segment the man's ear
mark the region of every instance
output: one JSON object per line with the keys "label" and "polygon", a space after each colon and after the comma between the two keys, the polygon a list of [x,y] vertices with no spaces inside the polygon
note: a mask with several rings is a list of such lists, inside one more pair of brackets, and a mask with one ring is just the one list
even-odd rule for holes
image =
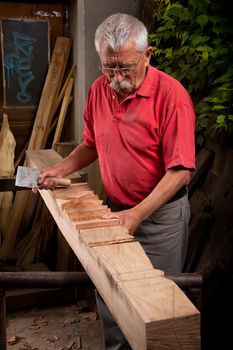
{"label": "man's ear", "polygon": [[153,48],[152,47],[148,47],[145,52],[145,57],[146,55],[148,66],[153,52]]}

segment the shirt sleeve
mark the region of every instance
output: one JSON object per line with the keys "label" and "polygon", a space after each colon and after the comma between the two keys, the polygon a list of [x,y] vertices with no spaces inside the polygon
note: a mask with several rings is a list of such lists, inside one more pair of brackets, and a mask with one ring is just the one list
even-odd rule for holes
{"label": "shirt sleeve", "polygon": [[91,147],[96,147],[95,141],[95,137],[93,121],[92,107],[91,100],[91,94],[92,96],[91,88],[88,93],[88,94],[84,110],[84,117],[85,125],[83,133],[83,141],[86,146]]}
{"label": "shirt sleeve", "polygon": [[163,152],[165,169],[167,170],[173,167],[178,166],[182,166],[189,169],[195,169],[195,117],[194,110],[192,104],[191,99],[187,98],[187,101],[183,102],[177,102],[169,107],[167,111],[167,116],[165,124],[164,123],[162,142],[162,148]]}

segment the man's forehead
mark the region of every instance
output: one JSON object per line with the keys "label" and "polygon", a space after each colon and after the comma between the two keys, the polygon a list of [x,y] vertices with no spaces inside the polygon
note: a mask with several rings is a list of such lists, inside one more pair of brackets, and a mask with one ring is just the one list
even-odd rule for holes
{"label": "man's forehead", "polygon": [[106,62],[119,61],[124,61],[122,62],[128,61],[126,62],[134,61],[138,54],[138,50],[136,48],[135,44],[130,43],[123,46],[116,50],[110,47],[109,46],[104,48],[101,50],[99,55],[101,60]]}
{"label": "man's forehead", "polygon": [[138,52],[138,51],[134,42],[130,42],[130,43],[125,44],[122,46],[115,49],[114,49],[106,43],[102,45],[101,46],[100,55],[103,56],[114,56],[125,55],[134,54]]}

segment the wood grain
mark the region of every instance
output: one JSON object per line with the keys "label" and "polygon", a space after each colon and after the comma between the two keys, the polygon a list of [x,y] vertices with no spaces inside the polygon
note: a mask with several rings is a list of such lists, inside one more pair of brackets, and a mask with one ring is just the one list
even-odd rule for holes
{"label": "wood grain", "polygon": [[41,149],[45,147],[45,145],[49,131],[52,120],[51,111],[55,102],[58,97],[65,70],[71,47],[72,41],[69,37],[57,37],[56,42],[51,60],[43,89],[34,124],[28,147],[30,149]]}
{"label": "wood grain", "polygon": [[[15,168],[14,167],[14,162],[16,141],[10,127],[7,114],[3,114],[3,121],[1,126],[0,135],[0,176],[13,176]],[[13,202],[13,194],[11,191],[0,193],[0,242],[6,238],[7,233],[8,223],[10,219],[10,213]]]}
{"label": "wood grain", "polygon": [[64,97],[62,103],[61,109],[59,115],[57,124],[53,141],[52,148],[54,145],[54,144],[59,142],[61,136],[64,123],[68,107],[70,102],[71,92],[73,87],[74,79],[72,78],[70,78],[68,85],[65,91]]}
{"label": "wood grain", "polygon": [[[102,221],[86,220],[86,225],[91,222],[95,227],[82,229],[78,225],[83,223],[71,220],[63,209],[66,203],[73,203],[68,199],[58,199],[54,191],[44,190],[39,191],[62,233],[87,272],[112,313],[133,349],[138,350],[150,349],[163,350],[167,349],[176,350],[200,350],[200,316],[197,309],[173,281],[166,279],[162,271],[154,269],[140,244],[128,233],[127,229],[119,224],[108,227],[99,226]],[[37,166],[37,158],[35,153],[31,156],[29,151],[27,157],[28,166]],[[82,187],[78,186],[80,192],[76,189],[77,198],[83,195]],[[65,194],[68,189],[59,189]],[[85,184],[86,194],[89,193]],[[91,197],[94,194],[90,191]],[[79,207],[76,212],[79,213]]]}

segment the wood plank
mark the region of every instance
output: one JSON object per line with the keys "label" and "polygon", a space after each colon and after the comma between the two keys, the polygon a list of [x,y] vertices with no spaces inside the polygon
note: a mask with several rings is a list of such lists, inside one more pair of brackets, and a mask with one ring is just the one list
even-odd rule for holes
{"label": "wood plank", "polygon": [[106,227],[117,226],[115,225],[119,224],[119,219],[93,219],[95,220],[91,220],[81,221],[77,223],[76,224],[76,228],[79,230],[83,229],[87,229],[101,227]]}
{"label": "wood plank", "polygon": [[14,162],[15,150],[16,142],[13,134],[10,128],[7,114],[3,114],[3,119],[0,132],[0,176],[12,176],[14,173]]}
{"label": "wood plank", "polygon": [[17,261],[16,266],[20,266],[23,267],[31,264],[35,261],[35,257],[37,252],[38,244],[40,236],[41,223],[39,220],[32,228],[28,235],[23,238],[16,249],[18,257]]}
{"label": "wood plank", "polygon": [[101,217],[110,213],[110,209],[108,209],[107,207],[103,207],[99,209],[86,210],[80,211],[81,210],[69,212],[67,214],[69,218],[73,221],[84,221],[96,219],[101,219]]}
{"label": "wood plank", "polygon": [[[30,149],[40,149],[45,147],[52,120],[51,110],[53,105],[57,99],[63,78],[70,51],[72,42],[71,38],[65,37],[57,37],[51,60],[46,77],[34,123],[28,147]],[[19,237],[19,233],[22,237],[27,232],[31,224],[32,212],[34,209],[36,204],[32,197],[32,193],[21,191],[16,193],[11,214],[14,220],[11,220],[9,225],[7,228],[6,237],[0,250],[0,258],[4,260],[10,257],[16,242]]]}
{"label": "wood plank", "polygon": [[64,191],[61,189],[55,189],[53,192],[53,197],[57,199],[69,200],[78,198],[79,197],[86,194],[90,193],[91,190],[90,189],[89,185],[86,183],[81,183],[77,184],[74,184],[67,188],[67,190],[64,194]]}
{"label": "wood plank", "polygon": [[109,227],[100,227],[97,231],[96,228],[91,228],[87,231],[83,230],[80,230],[80,239],[82,238],[86,243],[89,247],[99,246],[102,245],[115,244],[125,242],[129,242],[134,241],[134,237],[128,234],[128,233],[127,229],[123,227],[119,231],[119,226],[112,226],[110,231]]}
{"label": "wood plank", "polygon": [[[200,349],[200,317],[199,312],[183,292],[179,289],[175,283],[165,278],[162,271],[154,269],[140,244],[134,240],[133,236],[128,235],[127,230],[119,224],[108,228],[81,229],[77,229],[77,224],[70,220],[62,208],[63,200],[58,199],[53,195],[54,191],[40,190],[40,193],[61,231],[100,293],[114,316],[130,344],[134,350],[155,349],[161,350],[168,349],[175,349],[193,350]],[[38,166],[35,152],[33,158],[28,151],[27,158],[28,166]],[[131,241],[122,241],[126,236]],[[61,190],[65,193],[67,189]],[[108,236],[109,241],[105,242]]]}
{"label": "wood plank", "polygon": [[[69,213],[77,211],[77,208],[80,212],[89,210],[89,211],[93,210],[93,208],[97,209],[101,209],[103,207],[102,203],[104,202],[100,200],[87,200],[86,202],[76,203],[75,204],[73,207],[67,208],[63,208],[64,212]],[[65,202],[64,206],[66,204]],[[69,205],[71,204],[69,203],[68,203]]]}
{"label": "wood plank", "polygon": [[67,37],[57,37],[51,60],[43,89],[34,124],[28,148],[31,149],[41,149],[45,147],[46,140],[49,133],[51,122],[51,111],[56,100],[57,100],[61,86],[65,70],[71,47],[72,43],[71,39]]}
{"label": "wood plank", "polygon": [[103,201],[98,199],[97,195],[95,195],[92,191],[90,192],[78,197],[63,204],[62,205],[62,210],[67,211],[70,209],[87,208],[90,204],[93,208],[93,204],[97,205],[98,203],[101,204],[102,204]]}
{"label": "wood plank", "polygon": [[54,106],[52,112],[51,111],[52,116],[54,116],[58,108],[60,103],[63,98],[69,82],[72,77],[74,78],[76,70],[76,65],[73,65],[65,80],[65,82],[61,90]]}
{"label": "wood plank", "polygon": [[72,78],[70,78],[67,88],[65,91],[65,94],[62,103],[61,109],[59,115],[57,124],[53,141],[52,148],[54,145],[54,144],[59,142],[61,136],[64,123],[67,111],[70,101],[71,92],[73,87],[74,79]]}
{"label": "wood plank", "polygon": [[[0,132],[0,176],[12,176],[14,173],[14,162],[16,141],[12,132],[9,125],[8,118],[7,114],[3,114],[3,120]],[[4,192],[0,194],[0,243],[6,237],[11,208],[13,203],[13,192]]]}

